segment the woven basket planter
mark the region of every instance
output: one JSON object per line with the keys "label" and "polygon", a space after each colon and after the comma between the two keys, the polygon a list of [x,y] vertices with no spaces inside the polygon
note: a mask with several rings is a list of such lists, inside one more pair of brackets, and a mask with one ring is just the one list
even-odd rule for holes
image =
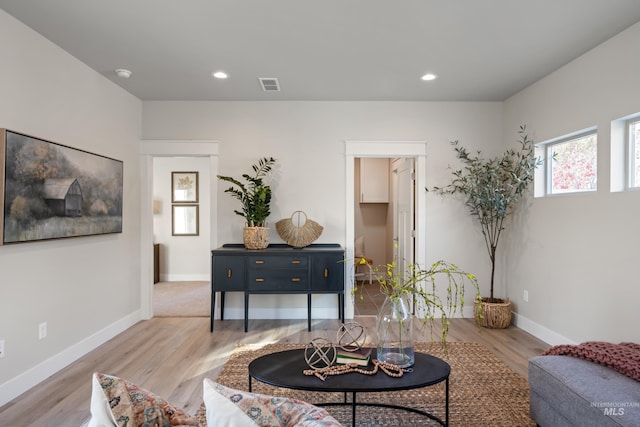
{"label": "woven basket planter", "polygon": [[243,234],[243,240],[244,246],[248,249],[256,250],[260,249],[264,249],[268,247],[269,243],[269,228],[265,227],[245,227]]}
{"label": "woven basket planter", "polygon": [[[485,297],[483,298],[482,305],[482,316],[481,323],[483,327],[495,329],[503,329],[510,326],[512,317],[512,305],[510,301],[500,300],[500,302],[487,302]],[[477,317],[478,309],[478,303],[474,301],[474,316]]]}

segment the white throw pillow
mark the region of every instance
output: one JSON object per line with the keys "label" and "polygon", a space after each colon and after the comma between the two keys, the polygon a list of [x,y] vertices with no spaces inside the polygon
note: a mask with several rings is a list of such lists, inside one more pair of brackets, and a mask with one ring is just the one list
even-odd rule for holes
{"label": "white throw pillow", "polygon": [[219,384],[206,378],[203,382],[203,396],[206,409],[207,426],[224,427],[251,426],[265,427],[270,426],[293,427],[342,427],[326,410],[299,400],[277,397],[237,390]]}
{"label": "white throw pillow", "polygon": [[97,372],[92,375],[92,390],[90,406],[90,410],[92,417],[86,427],[118,427],[111,411],[108,399],[103,392],[102,387],[99,381]]}

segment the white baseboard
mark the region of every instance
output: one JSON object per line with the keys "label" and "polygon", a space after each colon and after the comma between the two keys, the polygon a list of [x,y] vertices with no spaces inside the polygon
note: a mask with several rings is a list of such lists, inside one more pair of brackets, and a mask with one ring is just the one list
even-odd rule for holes
{"label": "white baseboard", "polygon": [[516,313],[513,313],[513,319],[512,323],[519,328],[527,332],[552,346],[562,344],[577,344],[577,343],[527,318]]}
{"label": "white baseboard", "polygon": [[[77,343],[19,375],[0,385],[0,407],[4,405],[59,371],[117,335],[135,324],[141,320],[141,313],[139,310],[121,319]],[[91,378],[86,378],[89,383]]]}
{"label": "white baseboard", "polygon": [[162,281],[166,282],[185,281],[205,281],[209,282],[211,280],[211,276],[207,274],[161,274],[159,278]]}
{"label": "white baseboard", "polygon": [[[307,309],[305,308],[278,309],[268,308],[249,308],[248,319],[307,319]],[[312,308],[311,320],[324,319],[338,319],[338,308]],[[225,307],[225,311],[224,316],[226,320],[233,320],[244,319],[244,308],[237,308]],[[215,317],[216,321],[220,319],[219,306],[216,308]]]}
{"label": "white baseboard", "polygon": [[[577,343],[523,316],[513,312],[512,315],[512,324],[536,337],[537,338],[551,345],[568,344],[577,344]],[[465,305],[463,312],[465,318],[473,318],[473,306]],[[458,313],[453,317],[461,317]]]}

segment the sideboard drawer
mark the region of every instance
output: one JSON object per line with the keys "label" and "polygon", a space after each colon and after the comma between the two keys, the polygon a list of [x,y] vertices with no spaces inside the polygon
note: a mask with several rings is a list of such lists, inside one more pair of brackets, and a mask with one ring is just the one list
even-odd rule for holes
{"label": "sideboard drawer", "polygon": [[248,268],[251,269],[256,268],[260,269],[265,268],[306,268],[308,264],[308,256],[250,256],[248,259]]}
{"label": "sideboard drawer", "polygon": [[262,291],[266,292],[279,291],[288,291],[293,292],[297,291],[306,292],[308,289],[308,273],[306,269],[294,270],[296,269],[282,269],[263,271],[256,269],[251,269],[248,274],[248,287],[250,291]]}

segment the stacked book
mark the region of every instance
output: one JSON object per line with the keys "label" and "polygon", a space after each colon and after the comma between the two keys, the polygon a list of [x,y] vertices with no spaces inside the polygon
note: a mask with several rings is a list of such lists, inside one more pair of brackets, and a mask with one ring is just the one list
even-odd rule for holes
{"label": "stacked book", "polygon": [[369,364],[372,348],[360,348],[354,351],[347,351],[342,349],[338,349],[336,362],[339,364],[355,364],[359,366],[366,366]]}

